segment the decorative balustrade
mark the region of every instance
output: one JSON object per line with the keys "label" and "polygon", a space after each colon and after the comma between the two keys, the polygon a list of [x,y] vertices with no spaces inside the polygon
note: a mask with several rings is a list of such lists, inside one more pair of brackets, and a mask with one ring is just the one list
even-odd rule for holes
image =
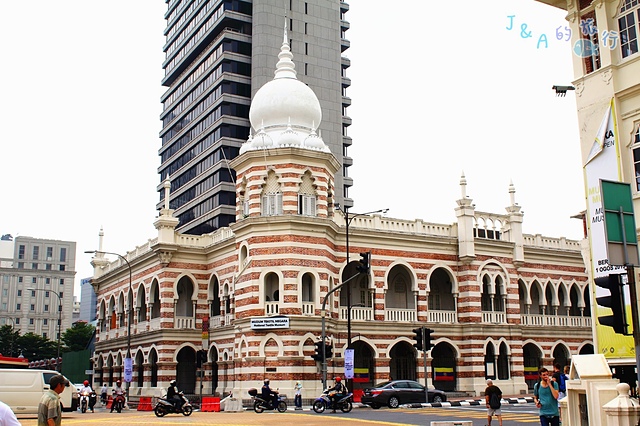
{"label": "decorative balustrade", "polygon": [[524,326],[537,326],[542,327],[547,326],[570,327],[591,327],[592,322],[590,317],[572,316],[559,316],[553,315],[531,314],[523,314],[521,317],[521,324]]}
{"label": "decorative balustrade", "polygon": [[219,315],[217,316],[210,317],[210,321],[209,325],[210,329],[218,328],[222,326],[223,318],[224,317]]}
{"label": "decorative balustrade", "polygon": [[192,316],[187,317],[181,316],[176,316],[174,320],[174,328],[179,329],[195,329],[195,320]]}
{"label": "decorative balustrade", "polygon": [[493,323],[495,324],[506,323],[506,313],[504,312],[495,312],[483,311],[482,314],[482,322],[487,323]]}
{"label": "decorative balustrade", "polygon": [[233,322],[233,314],[228,313],[224,315],[224,325],[230,326]]}
{"label": "decorative balustrade", "polygon": [[[373,321],[373,312],[371,307],[351,307],[351,321]],[[347,307],[340,307],[340,320],[347,320],[348,311]]]}
{"label": "decorative balustrade", "polygon": [[428,313],[428,322],[443,324],[453,324],[457,322],[457,313],[454,311],[430,310]]}
{"label": "decorative balustrade", "polygon": [[265,314],[268,315],[274,315],[279,314],[279,302],[265,302]]}
{"label": "decorative balustrade", "polygon": [[312,302],[303,302],[302,307],[302,313],[303,315],[312,316],[315,314],[315,304]]}
{"label": "decorative balustrade", "polygon": [[398,309],[392,308],[385,310],[385,321],[398,322],[416,322],[416,309]]}

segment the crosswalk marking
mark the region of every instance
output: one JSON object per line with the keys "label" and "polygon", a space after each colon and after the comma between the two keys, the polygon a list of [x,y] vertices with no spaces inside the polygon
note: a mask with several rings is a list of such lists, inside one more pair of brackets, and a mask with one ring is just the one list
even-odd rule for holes
{"label": "crosswalk marking", "polygon": [[[410,409],[402,410],[403,412],[415,414],[418,413],[430,416],[447,417],[454,417],[458,419],[467,417],[471,419],[482,419],[486,420],[487,416],[486,409],[474,409],[446,408],[426,408],[418,410]],[[539,417],[537,414],[529,413],[518,413],[502,411],[502,417],[503,421],[514,421],[520,423],[539,423]]]}

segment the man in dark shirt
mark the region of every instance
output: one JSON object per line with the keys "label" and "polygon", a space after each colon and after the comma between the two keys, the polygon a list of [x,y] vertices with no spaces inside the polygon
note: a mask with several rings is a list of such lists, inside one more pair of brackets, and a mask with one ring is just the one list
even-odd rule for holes
{"label": "man in dark shirt", "polygon": [[262,388],[262,398],[267,401],[270,401],[271,407],[272,409],[277,407],[278,403],[278,392],[271,389],[269,385],[270,384],[270,380],[265,378],[264,383],[264,384]]}
{"label": "man in dark shirt", "polygon": [[491,426],[492,417],[496,415],[499,421],[499,425],[502,426],[502,419],[500,407],[501,403],[500,402],[502,395],[500,388],[494,385],[490,378],[487,382],[487,387],[485,390],[485,397],[487,410],[487,414],[488,426]]}
{"label": "man in dark shirt", "polygon": [[182,404],[182,399],[179,394],[179,392],[177,386],[176,380],[172,380],[170,383],[170,387],[168,388],[167,395],[167,400],[169,400],[173,405],[177,412],[178,411]]}

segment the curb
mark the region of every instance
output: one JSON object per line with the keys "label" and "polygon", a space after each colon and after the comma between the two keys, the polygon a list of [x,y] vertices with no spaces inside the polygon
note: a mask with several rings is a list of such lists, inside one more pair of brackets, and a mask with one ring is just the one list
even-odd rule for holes
{"label": "curb", "polygon": [[[407,408],[432,408],[445,407],[468,406],[477,406],[486,405],[485,399],[474,399],[472,400],[464,400],[447,402],[435,403],[424,403],[404,404],[400,406]],[[523,398],[503,398],[501,401],[502,404],[526,404],[533,403],[533,397],[525,397]]]}

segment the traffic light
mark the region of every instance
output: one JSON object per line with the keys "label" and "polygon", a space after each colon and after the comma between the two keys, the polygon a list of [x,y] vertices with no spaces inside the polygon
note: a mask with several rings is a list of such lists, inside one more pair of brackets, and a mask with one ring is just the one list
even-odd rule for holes
{"label": "traffic light", "polygon": [[356,268],[358,272],[363,273],[368,273],[370,269],[370,263],[371,253],[369,252],[363,252],[361,253],[360,254],[361,258],[359,262],[359,264]]}
{"label": "traffic light", "polygon": [[606,326],[612,327],[617,334],[629,335],[628,331],[628,325],[626,317],[626,311],[623,288],[622,275],[618,274],[609,274],[611,275],[595,278],[594,282],[596,286],[609,290],[610,296],[597,297],[596,300],[598,305],[611,309],[613,315],[599,316],[598,319],[599,323]]}
{"label": "traffic light", "polygon": [[318,341],[314,343],[315,349],[314,348],[314,353],[311,357],[315,360],[318,361],[322,361],[322,342],[320,341]]}
{"label": "traffic light", "polygon": [[202,368],[203,363],[207,362],[207,352],[204,350],[200,350],[196,352],[196,367],[198,368]]}
{"label": "traffic light", "polygon": [[431,342],[432,338],[431,334],[435,331],[426,327],[425,332],[425,336],[424,343],[425,351],[430,351],[434,346]]}
{"label": "traffic light", "polygon": [[332,358],[333,355],[332,348],[333,350],[332,345],[328,344],[326,344],[325,347],[325,359],[328,359]]}
{"label": "traffic light", "polygon": [[414,338],[415,342],[413,345],[417,350],[422,351],[424,350],[423,337],[423,327],[421,327],[412,330],[415,335]]}

